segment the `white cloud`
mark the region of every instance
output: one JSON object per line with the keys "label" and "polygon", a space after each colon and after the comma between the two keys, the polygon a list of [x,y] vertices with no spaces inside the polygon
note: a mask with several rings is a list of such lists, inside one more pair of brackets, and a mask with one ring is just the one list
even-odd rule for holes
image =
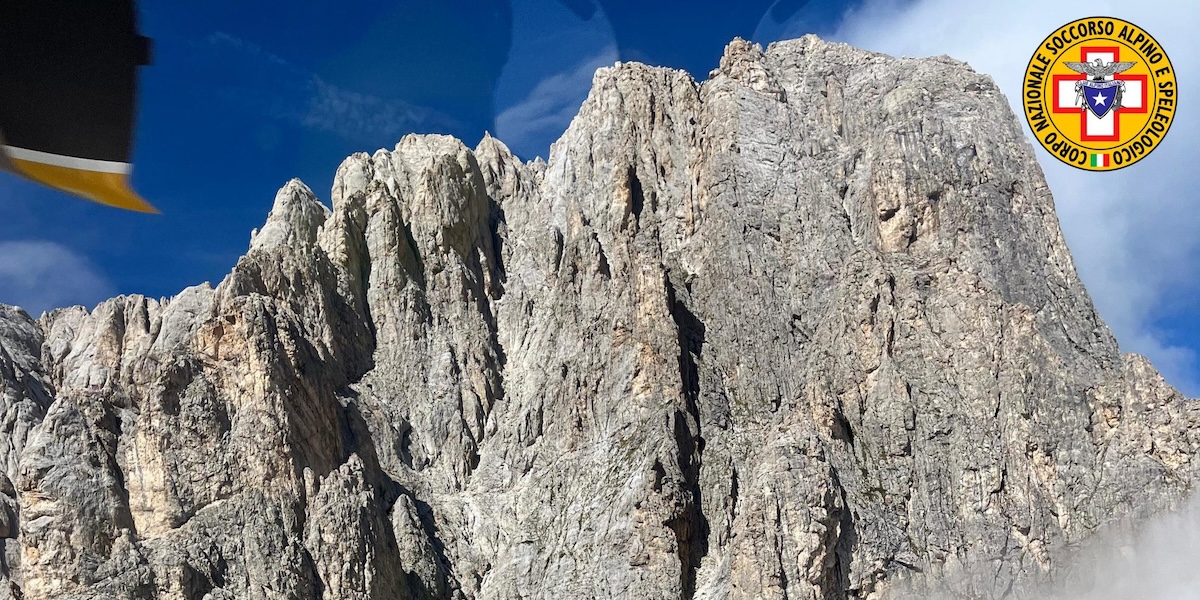
{"label": "white cloud", "polygon": [[[1009,597],[1033,600],[1200,600],[1200,570],[1195,567],[1200,558],[1200,497],[1194,497],[1180,508],[1142,520],[1117,519],[1092,533],[1079,545],[1071,545],[1070,555],[1055,557],[1057,564],[1053,580],[1011,590]],[[924,595],[930,600],[957,600],[965,596],[959,590],[972,579],[978,581],[994,575],[995,565],[980,564],[972,577],[947,579],[939,582],[942,587]]]}
{"label": "white cloud", "polygon": [[527,159],[537,155],[546,156],[550,143],[562,135],[589,92],[595,69],[613,64],[619,56],[612,30],[602,9],[598,8],[589,20],[582,20],[554,0],[513,0],[513,40],[508,59],[497,84],[496,97],[495,135],[518,155]]}
{"label": "white cloud", "polygon": [[432,123],[447,123],[447,119],[430,110],[400,100],[378,97],[349,90],[330,84],[314,74],[308,82],[307,88],[311,95],[305,110],[299,117],[300,124],[309,128],[336,134],[346,138],[354,139],[375,137],[398,140],[405,134],[417,128],[428,126]]}
{"label": "white cloud", "polygon": [[[788,0],[777,0],[774,6],[763,14],[752,37],[754,41],[766,45],[773,41],[796,38],[811,33],[824,37],[830,37],[845,15],[850,11],[845,0],[810,0],[803,2],[797,11],[782,21],[777,21],[775,8]],[[787,4],[795,5],[794,1]]]}
{"label": "white cloud", "polygon": [[35,317],[50,309],[77,304],[92,305],[112,295],[114,290],[107,280],[93,268],[89,262],[62,245],[54,242],[33,240],[29,241],[0,241],[0,303],[20,306]]}
{"label": "white cloud", "polygon": [[1200,600],[1200,570],[1195,567],[1200,558],[1200,497],[1178,512],[1160,515],[1139,527],[1135,535],[1113,531],[1101,535],[1091,541],[1071,570],[1067,583],[1068,590],[1050,596],[1058,600]]}
{"label": "white cloud", "polygon": [[[1039,157],[1054,196],[1062,226],[1082,278],[1102,315],[1125,350],[1147,355],[1170,382],[1192,396],[1200,395],[1197,348],[1173,345],[1155,322],[1181,306],[1195,311],[1200,284],[1200,240],[1200,206],[1194,191],[1200,187],[1200,170],[1194,167],[1194,157],[1200,154],[1200,122],[1194,110],[1183,109],[1177,114],[1169,134],[1154,153],[1133,167],[1099,175],[1064,166],[1039,148]],[[1188,82],[1200,81],[1200,14],[1190,2],[1147,0],[1135,4],[1105,0],[1087,3],[1028,0],[977,3],[958,0],[868,0],[865,5],[847,15],[833,37],[860,47],[896,55],[919,56],[946,54],[968,62],[978,71],[992,75],[1020,115],[1019,97],[1023,70],[1035,46],[1056,27],[1079,18],[1096,14],[1127,18],[1153,34],[1169,54],[1182,89],[1190,89]]]}
{"label": "white cloud", "polygon": [[436,111],[394,98],[386,98],[362,93],[332,84],[317,75],[290,62],[257,45],[226,33],[218,32],[208,36],[207,42],[218,51],[236,52],[239,56],[230,62],[247,80],[269,88],[272,93],[265,95],[242,89],[231,89],[226,95],[233,101],[274,119],[352,139],[397,139],[418,127],[443,126],[450,120]]}
{"label": "white cloud", "polygon": [[526,158],[546,153],[545,142],[561,135],[578,111],[590,88],[594,73],[598,68],[612,65],[617,59],[616,47],[612,47],[579,63],[572,70],[554,75],[543,80],[519,103],[506,109],[495,117],[496,135],[516,153]]}

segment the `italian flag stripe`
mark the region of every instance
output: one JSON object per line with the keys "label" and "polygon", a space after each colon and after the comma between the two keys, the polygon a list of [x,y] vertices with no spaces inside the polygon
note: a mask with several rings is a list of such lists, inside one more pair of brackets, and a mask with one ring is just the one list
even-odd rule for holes
{"label": "italian flag stripe", "polygon": [[1105,167],[1109,166],[1109,154],[1090,154],[1090,166],[1095,167]]}

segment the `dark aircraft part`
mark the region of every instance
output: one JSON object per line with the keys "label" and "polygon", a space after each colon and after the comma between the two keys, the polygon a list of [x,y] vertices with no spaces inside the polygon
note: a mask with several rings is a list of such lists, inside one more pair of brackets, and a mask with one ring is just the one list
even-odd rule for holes
{"label": "dark aircraft part", "polygon": [[46,185],[102,204],[151,213],[156,210],[132,190],[129,183],[137,93],[137,67],[150,63],[150,40],[138,34],[134,0],[0,0],[0,155],[0,168]]}

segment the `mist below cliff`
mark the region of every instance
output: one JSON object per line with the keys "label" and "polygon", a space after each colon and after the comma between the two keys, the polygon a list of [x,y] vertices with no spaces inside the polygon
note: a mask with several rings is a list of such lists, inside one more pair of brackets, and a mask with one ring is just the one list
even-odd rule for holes
{"label": "mist below cliff", "polygon": [[1200,499],[1195,498],[1180,511],[1157,516],[1130,529],[1125,523],[1121,531],[1110,531],[1091,540],[1067,571],[1063,592],[1047,594],[1049,600],[1200,600]]}

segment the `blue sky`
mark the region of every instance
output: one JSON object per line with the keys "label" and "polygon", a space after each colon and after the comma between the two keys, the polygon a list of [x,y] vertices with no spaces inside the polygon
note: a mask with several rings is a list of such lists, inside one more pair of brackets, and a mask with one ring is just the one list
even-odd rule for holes
{"label": "blue sky", "polygon": [[[20,304],[33,312],[68,304],[92,305],[119,292],[168,297],[195,283],[221,280],[247,247],[250,230],[262,224],[277,189],[291,177],[300,177],[326,199],[336,167],[349,153],[391,146],[408,132],[449,132],[473,146],[488,129],[526,159],[546,154],[586,96],[594,69],[624,59],[685,69],[701,80],[716,66],[725,44],[736,35],[764,43],[812,32],[877,50],[907,55],[951,54],[994,76],[1004,89],[1019,78],[1007,54],[1022,64],[1031,49],[1055,26],[1086,14],[1112,14],[1143,25],[1160,39],[1177,65],[1193,65],[1200,56],[1184,26],[1198,25],[1184,3],[1146,1],[1134,7],[1101,0],[1088,6],[1028,0],[988,5],[947,0],[685,0],[391,0],[258,2],[157,0],[141,2],[142,32],[154,39],[154,65],[144,69],[133,184],[163,215],[145,215],[89,204],[0,173],[0,302]],[[1182,174],[1144,191],[1154,199],[1130,202],[1133,184],[1110,185],[1109,201],[1097,201],[1076,174],[1061,172],[1043,155],[1068,240],[1088,288],[1125,349],[1148,354],[1172,381],[1194,395],[1200,394],[1195,358],[1200,350],[1199,262],[1192,180]],[[1177,168],[1170,156],[1196,155],[1197,144],[1174,130],[1162,149],[1139,165],[1143,173]],[[1175,127],[1190,127],[1182,112]]]}
{"label": "blue sky", "polygon": [[[134,175],[134,187],[164,213],[153,217],[86,203],[0,173],[0,251],[0,302],[21,304],[33,312],[64,304],[93,304],[117,292],[166,297],[200,281],[219,281],[246,249],[250,230],[262,224],[276,190],[291,177],[299,177],[326,199],[336,167],[350,153],[392,146],[407,132],[449,132],[473,146],[487,129],[504,137],[523,158],[546,154],[586,95],[595,68],[619,59],[636,59],[688,69],[700,78],[716,65],[726,42],[736,35],[752,36],[771,0],[748,0],[732,8],[723,2],[661,1],[650,10],[631,0],[503,0],[422,0],[247,2],[223,0],[153,0],[140,3],[142,31],[154,39],[154,65],[143,70]],[[53,261],[44,256],[48,244],[54,244]]]}

